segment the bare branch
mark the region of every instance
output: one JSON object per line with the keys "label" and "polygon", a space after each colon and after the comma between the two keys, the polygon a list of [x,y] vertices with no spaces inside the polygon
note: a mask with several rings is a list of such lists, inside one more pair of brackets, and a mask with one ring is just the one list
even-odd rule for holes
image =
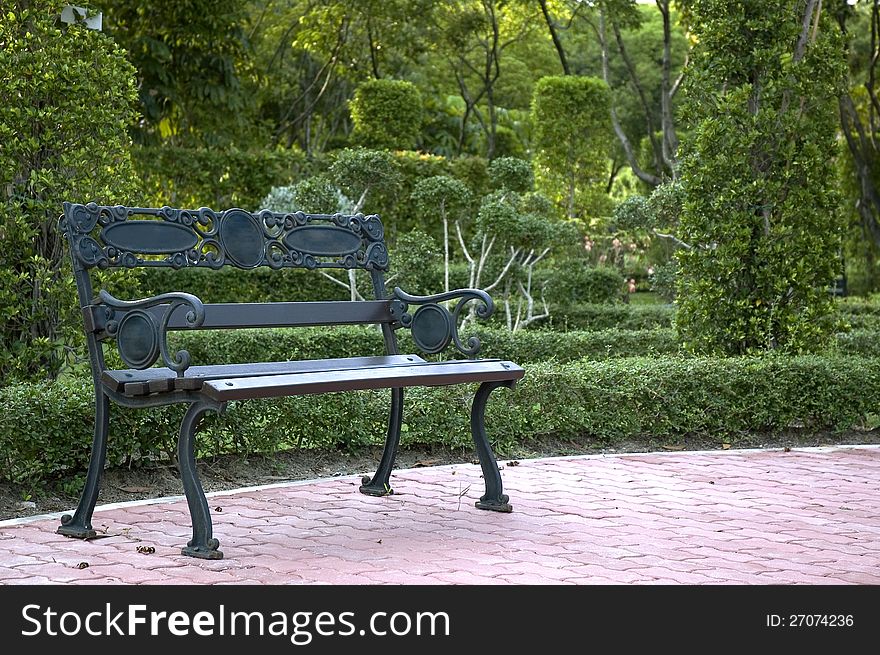
{"label": "bare branch", "polygon": [[520,248],[514,249],[511,245],[511,255],[503,269],[495,281],[483,290],[490,291],[499,284],[507,273],[519,254],[520,254]]}

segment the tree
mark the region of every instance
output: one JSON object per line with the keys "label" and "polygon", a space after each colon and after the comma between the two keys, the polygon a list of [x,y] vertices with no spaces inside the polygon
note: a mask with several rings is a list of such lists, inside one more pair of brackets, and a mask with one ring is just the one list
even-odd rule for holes
{"label": "tree", "polygon": [[417,208],[425,215],[432,215],[439,212],[443,228],[444,270],[444,292],[450,290],[449,277],[450,261],[449,246],[450,238],[449,229],[450,217],[454,223],[458,223],[470,206],[471,200],[471,193],[464,183],[454,178],[447,176],[433,176],[418,182],[413,190],[412,197]]}
{"label": "tree", "polygon": [[855,186],[851,195],[855,198],[856,223],[849,250],[864,261],[868,290],[876,290],[880,284],[880,277],[877,270],[877,259],[880,254],[880,97],[877,85],[877,75],[880,64],[880,0],[870,0],[864,3],[840,3],[837,13],[838,25],[845,38],[850,60],[850,79],[846,93],[841,94],[839,101],[841,130],[846,142],[849,156],[844,168],[845,186]]}
{"label": "tree", "polygon": [[243,81],[251,67],[248,42],[243,27],[246,4],[244,0],[178,0],[174,2],[145,2],[129,0],[95,0],[95,4],[103,10],[105,29],[127,52],[138,73],[138,92],[143,120],[133,134],[138,142],[151,144],[166,142],[176,145],[224,145],[238,141],[246,141],[253,130],[254,121],[249,120],[249,95]]}
{"label": "tree", "polygon": [[696,43],[686,81],[687,102],[683,116],[690,128],[681,165],[682,208],[678,238],[687,245],[678,251],[679,265],[677,329],[684,342],[691,350],[731,354],[781,349],[796,351],[822,347],[833,330],[833,304],[828,289],[839,268],[840,224],[832,163],[836,156],[836,106],[846,71],[841,37],[819,0],[762,4],[727,0],[695,0],[691,5],[691,28]]}
{"label": "tree", "polygon": [[588,77],[561,76],[543,78],[536,84],[532,101],[533,144],[534,150],[533,164],[538,188],[559,205],[568,218],[584,218],[600,214],[611,143],[610,108],[610,93],[607,85],[602,80]]}
{"label": "tree", "polygon": [[[681,70],[687,47],[683,32],[672,9],[670,0],[656,0],[654,9],[634,0],[595,0],[589,3],[578,0],[539,1],[548,31],[565,75],[587,74],[601,76],[612,90],[611,118],[618,145],[608,187],[621,167],[627,164],[638,179],[651,188],[674,176],[678,142],[673,102],[682,82]],[[593,35],[598,46],[598,68],[592,61],[595,45],[582,40],[583,32]],[[649,153],[647,157],[640,156],[644,142]],[[659,62],[655,54],[660,50]]]}
{"label": "tree", "polygon": [[59,0],[22,0],[7,4],[0,25],[0,177],[4,182],[0,209],[0,313],[4,318],[0,341],[0,378],[56,376],[66,361],[65,347],[74,341],[70,330],[77,320],[76,292],[65,256],[66,246],[57,227],[63,201],[97,202],[102,204],[131,203],[136,194],[129,152],[130,138],[126,130],[136,120],[134,70],[121,50],[109,37],[82,24],[64,25],[58,20],[64,3]]}

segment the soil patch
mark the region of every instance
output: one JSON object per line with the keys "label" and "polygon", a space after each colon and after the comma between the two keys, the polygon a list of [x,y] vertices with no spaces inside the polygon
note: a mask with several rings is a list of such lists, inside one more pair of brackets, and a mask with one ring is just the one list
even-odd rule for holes
{"label": "soil patch", "polygon": [[[536,440],[508,452],[498,453],[498,464],[503,467],[510,461],[540,457],[641,452],[757,448],[789,448],[838,445],[880,444],[880,429],[865,431],[850,431],[839,433],[811,433],[795,430],[777,434],[743,435],[733,439],[693,436],[677,441],[649,439],[629,439],[612,445],[549,439]],[[288,451],[274,454],[270,457],[230,455],[198,463],[203,488],[209,492],[272,483],[339,476],[373,474],[381,455],[381,447],[356,452],[304,451]],[[112,468],[105,471],[98,503],[102,504],[143,499],[182,495],[182,488],[177,469],[168,463],[126,468]],[[38,489],[23,485],[0,484],[0,520],[74,509],[79,495],[63,491],[72,485],[59,481]],[[432,448],[417,448],[400,450],[395,465],[398,469],[459,463],[477,463],[473,451]]]}

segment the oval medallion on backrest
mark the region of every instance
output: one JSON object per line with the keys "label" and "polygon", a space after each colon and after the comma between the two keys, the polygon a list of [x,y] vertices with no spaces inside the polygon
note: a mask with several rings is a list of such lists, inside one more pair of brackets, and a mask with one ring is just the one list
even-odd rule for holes
{"label": "oval medallion on backrest", "polygon": [[123,251],[146,254],[168,254],[182,252],[195,247],[199,240],[198,235],[190,228],[176,223],[154,220],[131,220],[122,222],[113,223],[104,228],[101,234],[101,238],[105,244],[115,247]]}
{"label": "oval medallion on backrest", "polygon": [[308,225],[292,229],[282,240],[286,246],[292,250],[315,256],[327,256],[340,257],[357,252],[361,246],[361,237],[344,228],[328,225]]}
{"label": "oval medallion on backrest", "polygon": [[265,240],[258,219],[251,214],[242,210],[229,210],[222,216],[219,228],[219,238],[227,257],[237,266],[241,268],[253,268],[257,266],[263,261]]}

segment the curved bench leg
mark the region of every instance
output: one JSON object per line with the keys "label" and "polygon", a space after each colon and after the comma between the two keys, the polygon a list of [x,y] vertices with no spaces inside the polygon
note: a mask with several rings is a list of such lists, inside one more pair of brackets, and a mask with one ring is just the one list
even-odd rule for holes
{"label": "curved bench leg", "polygon": [[486,434],[484,419],[485,407],[490,393],[495,389],[502,386],[513,388],[516,381],[505,381],[501,382],[485,382],[481,384],[477,391],[473,402],[471,416],[471,430],[483,474],[485,485],[485,494],[475,504],[476,508],[501,512],[511,512],[513,507],[509,503],[509,497],[503,493],[502,481],[497,464]]}
{"label": "curved bench leg", "polygon": [[56,532],[65,536],[83,539],[95,538],[97,534],[91,524],[92,515],[98,498],[106,455],[110,403],[108,397],[96,386],[95,417],[94,435],[86,480],[77,508],[73,516],[66,514],[61,517],[61,524]]}
{"label": "curved bench leg", "polygon": [[389,484],[390,476],[398,450],[403,416],[403,388],[391,388],[392,395],[388,431],[382,457],[376,473],[372,478],[365,475],[362,479],[362,484],[359,489],[361,493],[373,496],[380,496],[391,495],[393,491]]}
{"label": "curved bench leg", "polygon": [[218,409],[216,405],[203,402],[194,402],[188,409],[181,424],[178,446],[178,458],[182,482],[192,521],[193,537],[181,551],[183,555],[206,559],[222,559],[223,554],[219,549],[219,541],[212,537],[212,524],[209,507],[202,486],[198,477],[195,460],[195,433],[198,422],[207,411]]}

